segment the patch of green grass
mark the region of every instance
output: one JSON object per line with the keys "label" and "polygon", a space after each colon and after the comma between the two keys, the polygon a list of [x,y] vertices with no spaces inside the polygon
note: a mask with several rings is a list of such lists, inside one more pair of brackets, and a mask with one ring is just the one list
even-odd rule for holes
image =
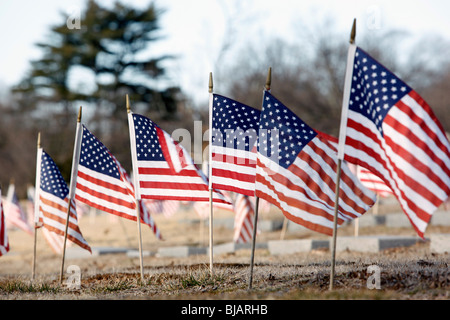
{"label": "patch of green grass", "polygon": [[180,281],[182,288],[198,287],[198,286],[202,287],[213,286],[224,282],[225,278],[224,274],[220,273],[212,275],[207,271],[201,271],[203,272],[189,273],[185,278],[181,278]]}
{"label": "patch of green grass", "polygon": [[191,274],[186,277],[188,278],[181,279],[181,286],[184,288],[192,287],[196,286],[200,286],[201,285],[201,281],[200,281],[193,275]]}
{"label": "patch of green grass", "polygon": [[46,283],[37,284],[29,283],[17,280],[10,281],[4,282],[0,284],[0,292],[9,294],[18,293],[50,293],[55,294],[59,292],[60,290],[59,286],[56,287]]}

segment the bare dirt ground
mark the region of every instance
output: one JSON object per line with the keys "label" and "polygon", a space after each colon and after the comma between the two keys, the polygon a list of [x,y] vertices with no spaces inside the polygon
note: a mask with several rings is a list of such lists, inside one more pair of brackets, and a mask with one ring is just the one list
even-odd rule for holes
{"label": "bare dirt ground", "polygon": [[[161,215],[153,216],[165,240],[159,242],[147,226],[141,224],[143,250],[153,254],[144,256],[144,282],[140,278],[140,263],[138,257],[131,257],[124,254],[109,254],[93,257],[65,260],[65,269],[71,265],[79,266],[81,273],[81,288],[71,289],[59,282],[61,255],[52,252],[39,230],[37,236],[36,279],[31,283],[34,238],[21,230],[8,230],[11,251],[0,259],[0,300],[138,300],[142,299],[163,300],[187,299],[192,300],[232,300],[241,299],[248,300],[351,299],[416,300],[450,300],[450,257],[448,253],[439,254],[431,252],[429,241],[421,242],[411,247],[391,249],[376,253],[338,252],[336,256],[336,273],[334,290],[329,290],[331,255],[329,250],[314,250],[310,252],[278,256],[271,255],[267,249],[256,249],[253,273],[252,289],[248,290],[251,250],[239,250],[231,254],[214,255],[213,275],[209,274],[209,254],[180,258],[159,257],[155,254],[159,248],[184,245],[208,247],[208,225],[202,223],[192,210],[181,210],[169,219]],[[91,247],[138,248],[138,235],[136,222],[120,219],[103,213],[94,215],[87,214],[80,219],[80,229]],[[416,236],[412,228],[390,228],[379,226],[359,228],[359,235],[370,235],[383,234]],[[214,224],[214,244],[232,242],[234,232],[228,228]],[[287,231],[284,239],[314,238],[319,239],[328,237],[317,233],[305,231]],[[372,273],[367,269],[374,265],[380,268],[380,289],[368,289],[368,280]],[[257,243],[280,239],[280,231],[260,232],[257,237]],[[434,226],[430,223],[425,236],[435,233],[450,233],[450,227]],[[354,235],[354,225],[339,227],[338,236]],[[281,213],[274,209],[269,213],[260,215],[260,219],[282,219]],[[213,219],[230,218],[233,213],[217,210]],[[380,205],[379,214],[387,214],[398,209]]]}

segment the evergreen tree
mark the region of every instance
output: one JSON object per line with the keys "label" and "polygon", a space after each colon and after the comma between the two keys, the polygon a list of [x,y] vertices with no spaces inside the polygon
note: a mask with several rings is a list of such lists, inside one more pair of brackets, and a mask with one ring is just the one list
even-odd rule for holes
{"label": "evergreen tree", "polygon": [[[22,110],[33,112],[33,116],[42,119],[52,119],[52,126],[46,127],[46,131],[56,140],[54,144],[54,159],[70,167],[71,157],[70,147],[73,146],[73,130],[77,112],[80,105],[92,116],[90,126],[95,128],[99,138],[106,144],[115,141],[111,151],[129,156],[129,144],[125,102],[125,97],[127,93],[134,105],[140,103],[146,111],[156,111],[160,118],[172,118],[177,112],[177,102],[180,91],[177,87],[160,88],[159,81],[166,75],[162,62],[173,57],[168,55],[152,58],[151,45],[160,39],[159,17],[163,12],[150,3],[140,10],[116,1],[112,7],[101,6],[97,0],[88,0],[79,20],[79,28],[69,28],[68,22],[71,17],[64,13],[61,23],[51,28],[47,42],[37,43],[43,53],[41,58],[31,63],[31,69],[24,79],[13,89]],[[91,80],[82,81],[83,88],[75,87],[70,81],[77,71],[82,70]],[[67,144],[69,148],[56,148]]]}

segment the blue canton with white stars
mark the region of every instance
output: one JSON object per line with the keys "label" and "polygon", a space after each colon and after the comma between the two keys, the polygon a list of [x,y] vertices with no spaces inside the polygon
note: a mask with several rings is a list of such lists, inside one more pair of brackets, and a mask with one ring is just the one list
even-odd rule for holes
{"label": "blue canton with white stars", "polygon": [[40,184],[40,188],[44,191],[58,197],[63,200],[66,198],[69,192],[68,186],[52,158],[43,150],[41,159]]}
{"label": "blue canton with white stars", "polygon": [[136,146],[137,160],[154,161],[165,161],[156,130],[156,124],[151,120],[143,116],[137,114],[133,114],[133,120],[135,128]]}
{"label": "blue canton with white stars", "polygon": [[84,126],[83,127],[82,138],[79,164],[99,173],[104,174],[110,176],[114,178],[120,179],[120,174],[116,164],[113,158],[106,147]]}
{"label": "blue canton with white stars", "polygon": [[249,151],[255,145],[257,138],[257,134],[259,126],[260,115],[261,111],[231,99],[215,94],[213,98],[212,123],[212,144],[216,146],[220,146]]}
{"label": "blue canton with white stars", "polygon": [[349,105],[349,109],[359,113],[366,117],[374,123],[383,136],[382,124],[388,112],[402,97],[410,92],[411,88],[404,83],[387,69],[358,47],[355,54],[354,66]]}
{"label": "blue canton with white stars", "polygon": [[260,123],[258,152],[276,162],[282,167],[287,168],[293,163],[297,156],[302,150],[318,133],[305,123],[296,115],[272,95],[267,91],[265,91]]}

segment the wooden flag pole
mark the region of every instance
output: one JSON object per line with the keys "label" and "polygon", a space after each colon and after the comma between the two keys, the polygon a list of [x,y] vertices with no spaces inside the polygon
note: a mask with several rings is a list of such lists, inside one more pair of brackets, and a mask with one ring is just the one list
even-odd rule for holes
{"label": "wooden flag pole", "polygon": [[[65,230],[64,235],[64,239],[62,257],[60,275],[60,284],[62,284],[63,278],[64,267],[67,236],[69,221],[70,216],[71,202],[73,198],[72,189],[73,177],[71,177],[71,185],[68,197],[69,197],[68,202]],[[78,134],[79,124],[81,123],[82,111],[82,107],[80,107],[79,110],[77,120],[77,132],[75,142],[74,154],[74,158],[77,158],[76,154],[77,150]],[[72,168],[73,170],[74,163],[72,163]]]}
{"label": "wooden flag pole", "polygon": [[[251,290],[252,288],[253,275],[254,257],[256,242],[257,226],[259,207],[259,197],[255,197],[255,211],[254,222],[252,238],[252,246],[251,253],[250,270],[249,275],[248,290]],[[265,89],[266,91],[270,91],[271,81],[271,68],[269,67],[267,76],[266,80]]]}
{"label": "wooden flag pole", "polygon": [[[343,148],[345,141],[345,132],[341,122],[340,134],[339,139],[338,162],[335,194],[336,194],[335,200],[334,217],[334,222],[332,244],[331,248],[332,252],[331,270],[330,279],[329,289],[333,290],[334,283],[335,269],[336,243],[337,233],[337,222],[338,208],[340,187],[341,173],[341,168],[343,156]],[[351,77],[346,74],[345,84],[344,87],[343,110],[348,107],[344,104],[348,104],[349,94],[349,88]],[[351,32],[350,39],[350,44],[354,44],[356,35],[356,19],[354,19]],[[347,65],[347,74],[350,66],[352,69],[352,66]]]}
{"label": "wooden flag pole", "polygon": [[254,257],[256,241],[257,225],[259,206],[259,197],[255,197],[255,213],[253,230],[252,239],[252,246],[251,255],[250,268],[249,277],[248,290],[251,290],[252,288],[253,275]]}
{"label": "wooden flag pole", "polygon": [[342,163],[341,159],[338,159],[337,176],[336,187],[335,194],[336,194],[335,198],[334,219],[333,237],[332,242],[332,248],[331,246],[332,252],[331,272],[330,277],[330,290],[334,289],[333,288],[334,283],[335,267],[336,244],[337,230],[337,217],[338,213],[339,191],[340,187],[341,167],[341,163]]}
{"label": "wooden flag pole", "polygon": [[280,240],[284,240],[284,239],[286,232],[289,221],[285,216],[283,223],[282,228],[280,235]]}
{"label": "wooden flag pole", "polygon": [[[140,201],[139,197],[136,197],[136,191],[135,192],[136,216],[139,241],[139,248],[140,268],[140,272],[141,280],[143,283],[144,279],[143,263],[142,242],[141,228],[140,209]],[[131,111],[128,94],[126,96],[126,103],[127,113],[130,115]],[[137,189],[138,185],[137,187],[138,182],[136,178],[134,182],[135,186],[135,190]],[[133,169],[136,170],[136,168]]]}
{"label": "wooden flag pole", "polygon": [[214,210],[213,205],[213,201],[212,176],[212,113],[213,85],[213,81],[212,72],[210,72],[209,79],[209,138],[209,169],[208,167],[209,177],[208,175],[209,181],[210,197],[209,202],[210,206],[209,225],[209,245],[210,267],[210,272],[212,278],[214,274],[213,265],[213,212]]}
{"label": "wooden flag pole", "polygon": [[36,256],[37,238],[37,228],[38,230],[37,224],[35,224],[34,229],[34,242],[33,255],[32,268],[32,272],[31,281],[34,281],[35,277],[35,272],[36,260]]}
{"label": "wooden flag pole", "polygon": [[[34,235],[34,245],[33,252],[32,271],[32,275],[31,280],[34,281],[35,277],[36,258],[37,240],[37,235],[38,223],[37,225],[36,220],[35,218]],[[37,153],[39,156],[39,150],[41,147],[41,139],[40,132],[38,133],[37,146]],[[34,199],[34,205],[39,204],[38,199]],[[36,166],[36,171],[40,170],[39,166]],[[35,185],[35,188],[39,188],[41,186]],[[36,177],[38,176],[38,172],[36,172]],[[38,182],[36,178],[36,183],[40,182],[39,181]]]}

